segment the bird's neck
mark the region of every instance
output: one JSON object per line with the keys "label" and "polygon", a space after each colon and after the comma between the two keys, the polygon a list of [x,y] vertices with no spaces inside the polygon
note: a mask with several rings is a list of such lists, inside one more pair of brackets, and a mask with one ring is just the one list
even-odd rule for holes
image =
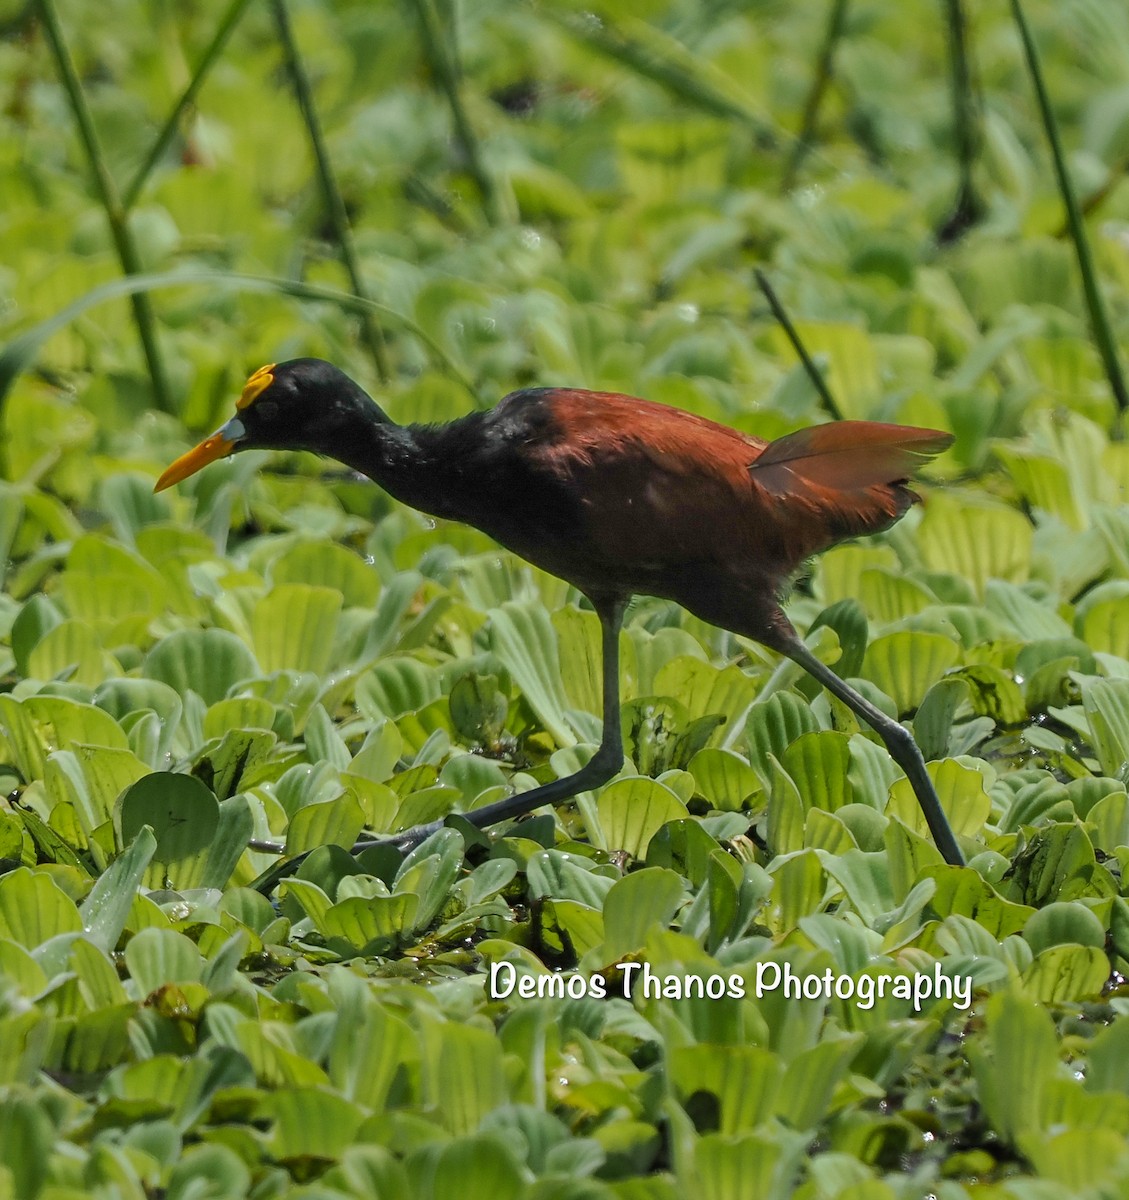
{"label": "bird's neck", "polygon": [[460,462],[449,453],[446,435],[451,426],[398,425],[381,412],[382,420],[370,424],[346,447],[334,447],[333,455],[346,465],[365,474],[398,500],[434,516],[460,518],[458,498],[462,492]]}

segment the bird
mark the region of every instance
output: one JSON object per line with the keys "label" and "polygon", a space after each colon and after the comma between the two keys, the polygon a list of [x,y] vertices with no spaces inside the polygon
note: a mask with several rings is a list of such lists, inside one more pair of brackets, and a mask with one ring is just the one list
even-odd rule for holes
{"label": "bird", "polygon": [[[601,742],[587,764],[572,774],[461,815],[480,829],[604,785],[623,769],[619,684],[619,635],[628,601],[638,594],[670,599],[712,625],[743,635],[792,660],[874,729],[912,786],[933,839],[946,863],[963,866],[964,858],[911,732],[864,697],[807,648],[781,606],[789,581],[806,560],[848,538],[877,533],[895,524],[920,497],[907,486],[913,473],[954,441],[950,433],[877,422],[844,420],[812,426],[767,441],[681,409],[628,395],[569,387],[530,387],[510,393],[495,406],[437,425],[396,423],[349,375],[321,359],[300,358],[261,367],[249,377],[226,424],[170,465],[154,485],[159,493],[228,454],[253,449],[314,451],[367,476],[392,497],[431,516],[470,524],[531,563],[577,587],[600,617],[603,720]],[[440,820],[383,840],[407,851],[443,825]]]}

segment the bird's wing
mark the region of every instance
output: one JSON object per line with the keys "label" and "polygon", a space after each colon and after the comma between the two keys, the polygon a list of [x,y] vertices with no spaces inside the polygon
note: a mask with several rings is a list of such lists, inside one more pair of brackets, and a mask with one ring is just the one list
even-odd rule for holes
{"label": "bird's wing", "polygon": [[757,492],[747,468],[766,443],[681,410],[628,397],[580,391],[556,394],[553,413],[558,435],[538,449],[541,463],[579,503],[583,518],[581,536],[602,559],[658,567],[666,563],[719,560],[733,553],[734,542],[744,542]]}
{"label": "bird's wing", "polygon": [[896,483],[909,479],[924,463],[946,449],[953,441],[952,435],[938,431],[871,422],[843,421],[802,429],[770,443],[748,467],[758,485],[777,495],[818,487],[844,492],[858,491],[875,485]]}
{"label": "bird's wing", "polygon": [[649,570],[676,569],[695,563],[748,564],[780,576],[839,540],[889,528],[917,497],[901,484],[926,460],[941,451],[953,440],[945,433],[869,422],[839,422],[798,431],[770,444],[693,414],[624,396],[559,390],[552,393],[554,435],[538,448],[539,461],[580,505],[583,529],[578,531],[578,553],[595,553],[603,562],[632,563]]}

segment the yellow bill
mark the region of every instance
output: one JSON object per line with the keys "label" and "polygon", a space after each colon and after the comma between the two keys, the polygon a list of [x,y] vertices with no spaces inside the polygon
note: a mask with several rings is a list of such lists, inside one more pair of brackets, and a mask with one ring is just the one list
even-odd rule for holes
{"label": "yellow bill", "polygon": [[243,433],[242,423],[237,418],[233,418],[219,430],[172,463],[159,478],[153,492],[159,492],[186,479],[210,463],[231,454]]}

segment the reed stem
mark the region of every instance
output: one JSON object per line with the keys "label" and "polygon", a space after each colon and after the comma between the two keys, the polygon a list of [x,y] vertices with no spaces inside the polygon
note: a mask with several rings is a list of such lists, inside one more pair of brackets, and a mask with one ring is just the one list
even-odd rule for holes
{"label": "reed stem", "polygon": [[1011,0],[1012,11],[1020,33],[1025,55],[1051,151],[1058,186],[1066,211],[1068,227],[1078,263],[1092,332],[1121,418],[1129,407],[1129,396],[1121,369],[1114,338],[1097,278],[1089,240],[1071,179],[1067,169],[1057,123],[1046,88],[1036,46],[1019,0]]}
{"label": "reed stem", "polygon": [[957,240],[982,217],[985,206],[975,186],[974,167],[982,141],[980,115],[972,78],[966,35],[967,24],[961,0],[945,0],[950,68],[954,137],[956,144],[959,178],[957,193],[952,210],[937,230],[938,243],[947,244]]}
{"label": "reed stem", "polygon": [[849,0],[832,0],[815,74],[805,102],[800,130],[781,181],[781,190],[787,192],[791,190],[804,160],[812,147],[820,109],[833,76],[834,54],[845,28]]}
{"label": "reed stem", "polygon": [[843,415],[827,384],[825,377],[809,354],[787,312],[783,306],[764,271],[755,267],[754,272],[757,283],[765,297],[773,314],[783,329],[817,391],[824,409],[835,421],[844,420]]}
{"label": "reed stem", "polygon": [[425,55],[448,101],[458,142],[466,161],[467,168],[479,193],[488,224],[497,225],[502,221],[502,205],[496,184],[485,164],[479,140],[468,115],[464,101],[460,74],[455,57],[446,44],[437,14],[432,7],[431,0],[413,0]]}
{"label": "reed stem", "polygon": [[122,206],[127,212],[133,208],[152,172],[163,157],[181,124],[184,115],[192,105],[199,90],[251,0],[232,0],[184,91],[169,115],[148,154],[125,191],[122,200]]}
{"label": "reed stem", "polygon": [[[104,210],[122,271],[129,276],[142,274],[143,264],[128,222],[127,214],[101,148],[90,110],[68,49],[52,0],[37,0],[48,43],[80,137],[97,194]],[[147,294],[140,292],[130,295],[130,304],[157,405],[161,411],[175,416],[176,409],[169,389],[159,346],[155,315]]]}
{"label": "reed stem", "polygon": [[[285,0],[272,0],[272,11],[298,106],[305,124],[313,153],[327,216],[353,291],[359,298],[368,299],[353,241],[346,208],[336,180],[323,136],[307,74],[291,28]],[[382,331],[371,312],[363,309],[359,314],[362,334],[380,382],[388,382],[390,374]]]}

